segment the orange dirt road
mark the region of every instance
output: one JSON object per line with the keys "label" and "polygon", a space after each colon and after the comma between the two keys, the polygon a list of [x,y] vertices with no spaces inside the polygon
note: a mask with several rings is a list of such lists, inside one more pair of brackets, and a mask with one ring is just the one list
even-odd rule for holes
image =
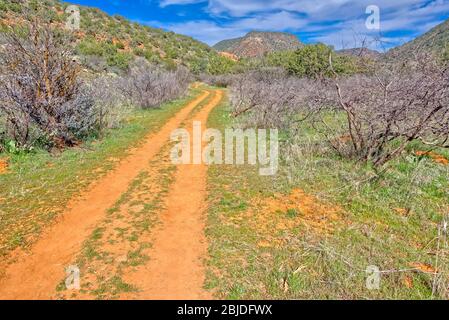
{"label": "orange dirt road", "polygon": [[[212,295],[204,291],[205,275],[204,260],[207,255],[207,246],[206,237],[204,232],[205,228],[207,203],[207,165],[182,165],[178,166],[174,182],[167,200],[167,208],[161,215],[162,225],[154,231],[153,246],[149,253],[150,259],[148,264],[140,268],[133,274],[126,276],[127,281],[137,284],[141,290],[138,294],[125,297],[130,299],[167,300],[193,300],[212,299]],[[221,101],[223,97],[223,91],[217,90],[212,100],[197,114],[190,120],[187,128],[192,135],[192,121],[200,121],[204,131],[210,113]]]}
{"label": "orange dirt road", "polygon": [[[0,299],[30,299],[34,300],[49,299],[54,297],[55,289],[59,282],[65,278],[65,269],[80,250],[83,242],[91,233],[97,223],[106,216],[106,211],[113,205],[128,188],[133,179],[148,165],[150,160],[154,157],[169,140],[171,132],[179,127],[192,111],[209,96],[209,92],[205,91],[169,120],[157,133],[149,135],[141,146],[131,152],[130,156],[125,159],[112,171],[93,185],[80,197],[72,200],[64,214],[57,221],[54,225],[48,228],[29,252],[16,252],[13,256],[15,262],[8,266],[4,272],[5,276],[0,279]],[[193,184],[185,190],[177,189],[181,193],[178,200],[181,205],[178,210],[189,203],[195,204],[195,211],[198,205],[205,204],[199,200],[203,196],[193,195],[192,188],[197,188],[196,183],[190,180],[185,180],[188,185]],[[205,169],[202,169],[199,179],[205,179]],[[197,230],[184,230],[189,233],[196,234]],[[166,254],[178,254],[175,250]],[[204,189],[204,183],[199,187]],[[161,264],[160,268],[166,268]],[[171,206],[176,206],[173,202]]]}

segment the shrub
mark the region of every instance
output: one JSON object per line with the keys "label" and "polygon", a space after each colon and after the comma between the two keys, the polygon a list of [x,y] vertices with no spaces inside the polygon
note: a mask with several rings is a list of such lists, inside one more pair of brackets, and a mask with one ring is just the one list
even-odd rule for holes
{"label": "shrub", "polygon": [[221,87],[226,88],[230,86],[238,79],[237,75],[215,75],[202,74],[202,75],[198,77],[200,81],[210,85],[213,86]]}
{"label": "shrub", "polygon": [[69,48],[48,25],[41,26],[36,23],[30,26],[28,36],[22,37],[13,32],[7,37],[7,43],[0,54],[1,64],[0,93],[1,99],[0,111],[6,119],[6,130],[5,135],[15,141],[19,147],[29,147],[36,141],[43,138],[53,145],[58,147],[74,145],[80,132],[71,124],[73,119],[83,117],[82,113],[89,113],[93,106],[92,100],[83,95],[82,84],[78,77],[80,69],[77,63],[73,61]]}
{"label": "shrub", "polygon": [[[317,94],[315,82],[311,80],[288,75],[283,69],[275,69],[271,68],[257,71],[252,71],[240,76],[235,77],[230,88],[231,93],[230,98],[233,109],[233,116],[245,118],[245,125],[255,127],[268,128],[272,127],[282,129],[286,129],[290,128],[293,122],[298,120],[298,114],[308,111],[306,107],[309,101],[318,101],[312,98]],[[310,110],[318,109],[316,107],[310,106]]]}
{"label": "shrub", "polygon": [[334,91],[334,105],[346,115],[345,129],[348,135],[347,144],[334,144],[335,149],[344,155],[354,156],[359,160],[372,163],[377,167],[382,166],[391,160],[399,156],[412,141],[419,140],[423,143],[441,147],[449,147],[449,70],[447,66],[442,66],[435,57],[429,54],[424,54],[398,64],[391,64],[379,65],[374,75],[359,75],[347,78],[338,78],[330,83]]}
{"label": "shrub", "polygon": [[105,43],[99,42],[96,39],[92,37],[86,37],[85,39],[80,42],[77,48],[77,52],[82,55],[90,56],[94,56],[94,55],[103,57],[111,54],[115,54],[117,50],[113,46],[109,46],[109,45]]}
{"label": "shrub", "polygon": [[339,76],[330,62],[329,68],[333,74],[332,78],[322,79],[300,78],[288,75],[277,69],[270,69],[250,72],[233,80],[230,90],[234,116],[240,118],[246,126],[265,127],[276,127],[294,134],[296,125],[306,120],[309,126],[320,133],[332,148],[342,156],[380,168],[403,153],[409,144],[416,140],[431,146],[449,148],[449,68],[430,55],[422,55],[412,60],[396,64],[379,64],[372,74],[360,74],[349,76]]}
{"label": "shrub", "polygon": [[184,68],[179,68],[175,71],[168,71],[164,70],[159,67],[151,65],[145,60],[141,59],[137,59],[130,68],[126,76],[118,79],[118,85],[124,96],[128,97],[133,105],[146,109],[156,107],[165,102],[179,97],[187,92],[190,79],[188,71]]}
{"label": "shrub", "polygon": [[89,56],[85,56],[81,57],[81,61],[83,65],[92,70],[95,72],[103,72],[107,70],[108,69],[108,65],[105,58],[104,58],[100,56],[92,55],[87,55]]}
{"label": "shrub", "polygon": [[107,62],[110,67],[116,67],[121,70],[125,70],[129,67],[130,63],[133,59],[133,56],[129,53],[122,52],[118,52],[116,53],[108,56],[107,58]]}
{"label": "shrub", "polygon": [[218,55],[211,55],[209,58],[207,69],[207,73],[211,74],[212,75],[217,75],[228,74],[232,72],[232,70],[236,64],[237,63],[228,58]]}
{"label": "shrub", "polygon": [[196,57],[189,62],[189,67],[192,73],[196,75],[204,74],[207,72],[208,64],[208,59],[204,58],[200,58]]}
{"label": "shrub", "polygon": [[116,44],[116,48],[120,50],[124,50],[125,48],[125,44],[121,42],[117,42]]}
{"label": "shrub", "polygon": [[73,98],[62,105],[58,113],[65,130],[73,134],[76,139],[82,139],[97,133],[101,130],[98,122],[97,121],[97,112],[94,100],[92,94],[87,86],[81,85],[77,93]]}
{"label": "shrub", "polygon": [[178,67],[177,63],[172,59],[170,58],[166,58],[162,60],[162,62],[165,68],[170,71],[175,71]]}
{"label": "shrub", "polygon": [[295,57],[295,52],[293,51],[282,51],[280,52],[276,52],[270,53],[266,56],[265,61],[265,62],[268,66],[275,67],[281,67],[287,70],[291,64],[293,64]]}
{"label": "shrub", "polygon": [[145,50],[141,48],[138,47],[133,50],[134,55],[138,56],[139,57],[145,57]]}
{"label": "shrub", "polygon": [[179,56],[177,49],[173,47],[167,47],[165,50],[166,56],[171,59],[177,59]]}
{"label": "shrub", "polygon": [[10,10],[11,11],[18,13],[22,11],[21,3],[18,1],[11,1],[1,0],[0,3],[0,11],[5,11],[5,12]]}
{"label": "shrub", "polygon": [[[350,57],[346,56],[342,56],[335,54],[332,48],[323,44],[317,44],[315,45],[308,45],[293,52],[283,52],[270,54],[267,58],[267,63],[272,66],[282,67],[287,70],[290,74],[301,77],[320,78],[330,77],[334,76],[334,72],[340,75],[347,74],[354,74],[357,70],[355,61]],[[329,56],[333,56],[334,64],[332,71],[329,64]]]}
{"label": "shrub", "polygon": [[86,84],[86,88],[93,99],[95,103],[95,113],[91,114],[95,117],[91,120],[97,130],[96,133],[101,135],[105,129],[115,128],[119,126],[124,118],[130,113],[132,108],[127,99],[122,93],[122,92],[118,86],[119,82],[116,77],[105,76],[94,79]]}

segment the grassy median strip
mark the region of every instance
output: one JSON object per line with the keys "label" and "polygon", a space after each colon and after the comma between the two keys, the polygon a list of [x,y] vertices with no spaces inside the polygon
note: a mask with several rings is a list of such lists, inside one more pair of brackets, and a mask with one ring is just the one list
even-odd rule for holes
{"label": "grassy median strip", "polygon": [[176,168],[169,160],[169,150],[171,145],[167,144],[149,165],[147,169],[139,174],[129,187],[128,191],[124,193],[112,208],[107,212],[106,216],[96,227],[89,238],[85,241],[81,252],[73,263],[79,267],[83,276],[82,289],[78,292],[65,291],[64,279],[57,288],[59,299],[117,299],[122,294],[139,291],[139,283],[129,283],[129,277],[135,268],[144,265],[151,257],[147,254],[152,246],[151,237],[154,228],[159,222],[159,214],[165,207],[164,200],[172,183]]}

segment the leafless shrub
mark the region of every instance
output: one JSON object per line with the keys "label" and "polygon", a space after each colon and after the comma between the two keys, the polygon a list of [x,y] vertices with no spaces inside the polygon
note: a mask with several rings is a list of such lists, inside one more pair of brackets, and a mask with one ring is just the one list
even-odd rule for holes
{"label": "leafless shrub", "polygon": [[304,120],[320,108],[320,97],[318,94],[317,83],[312,80],[298,78],[293,76],[288,76],[282,69],[266,69],[259,71],[253,71],[239,77],[234,80],[230,88],[231,92],[231,103],[233,107],[233,117],[240,117],[246,114],[246,119],[247,125],[261,127],[289,128],[293,122]]}
{"label": "leafless shrub", "polygon": [[190,75],[187,69],[181,67],[174,71],[166,71],[156,66],[152,66],[142,59],[138,59],[131,67],[127,75],[119,79],[118,86],[123,94],[130,99],[131,103],[138,107],[146,109],[157,107],[161,104],[168,101],[179,97],[183,95],[187,92],[190,79]]}
{"label": "leafless shrub", "polygon": [[57,115],[59,115],[61,124],[66,132],[74,135],[78,139],[89,135],[93,129],[98,130],[98,126],[95,107],[95,101],[92,96],[88,87],[86,86],[81,86],[77,93],[72,99],[61,105]]}
{"label": "leafless shrub", "polygon": [[68,119],[72,118],[78,113],[87,111],[92,105],[92,101],[80,94],[81,86],[79,79],[79,73],[80,69],[77,63],[73,61],[69,47],[64,45],[63,39],[57,37],[51,27],[34,24],[30,25],[28,36],[24,37],[12,32],[7,38],[7,43],[1,50],[1,75],[0,79],[1,105],[1,111],[6,119],[6,135],[12,138],[21,146],[31,145],[33,139],[32,132],[37,131],[55,145],[62,146],[76,144],[76,134],[71,130]]}
{"label": "leafless shrub", "polygon": [[333,83],[335,90],[335,104],[339,110],[343,111],[346,117],[347,143],[333,143],[334,148],[345,155],[351,155],[362,161],[371,162],[377,167],[382,166],[402,153],[411,141],[419,140],[426,144],[442,147],[449,147],[449,69],[445,66],[441,66],[431,55],[427,54],[397,65],[389,64],[379,66],[372,76],[360,75],[348,78],[334,79]]}
{"label": "leafless shrub", "polygon": [[226,75],[214,75],[204,74],[199,77],[200,81],[209,85],[214,86],[226,88],[230,87],[241,75],[230,75],[232,74]]}
{"label": "leafless shrub", "polygon": [[131,106],[127,103],[127,99],[119,91],[117,85],[117,81],[114,77],[106,76],[102,76],[83,83],[79,92],[75,99],[66,106],[68,112],[64,118],[67,128],[72,132],[76,133],[77,137],[83,138],[93,134],[102,135],[106,129],[117,128],[125,117],[131,112]]}
{"label": "leafless shrub", "polygon": [[449,147],[449,70],[430,55],[421,55],[415,59],[399,64],[377,64],[371,73],[328,79],[314,80],[286,76],[283,72],[275,69],[249,73],[235,80],[231,86],[231,101],[235,118],[245,115],[245,124],[258,127],[265,126],[294,130],[296,123],[306,120],[317,130],[324,135],[330,146],[343,156],[352,158],[362,162],[370,162],[376,167],[380,167],[400,155],[411,141],[418,140],[426,144],[439,147]]}
{"label": "leafless shrub", "polygon": [[99,56],[90,55],[86,56],[82,56],[80,59],[83,65],[87,67],[89,69],[95,72],[104,72],[108,70],[108,65],[106,59]]}
{"label": "leafless shrub", "polygon": [[116,128],[119,127],[125,117],[133,110],[128,98],[125,97],[120,89],[119,85],[120,79],[113,76],[101,76],[88,83],[91,94],[95,102],[95,107],[97,111],[97,120],[100,124],[99,128],[106,129]]}
{"label": "leafless shrub", "polygon": [[50,26],[34,23],[26,37],[13,32],[7,38],[6,45],[1,48],[0,107],[0,118],[4,123],[0,139],[4,141],[13,140],[21,148],[31,147],[39,140],[49,147],[62,147],[75,145],[82,139],[93,134],[101,134],[105,129],[118,126],[122,118],[129,112],[131,104],[144,108],[150,108],[158,106],[162,103],[180,96],[187,92],[190,76],[187,70],[183,68],[170,72],[151,66],[143,60],[136,61],[127,75],[122,77],[106,76],[87,81],[80,81],[80,67],[73,57],[70,47]]}

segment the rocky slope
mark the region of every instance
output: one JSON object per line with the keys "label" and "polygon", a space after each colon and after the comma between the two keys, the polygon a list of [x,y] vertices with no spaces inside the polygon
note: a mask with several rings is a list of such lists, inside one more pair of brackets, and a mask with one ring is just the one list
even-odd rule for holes
{"label": "rocky slope", "polygon": [[273,32],[254,32],[249,33],[245,36],[240,38],[225,40],[218,43],[214,47],[216,50],[233,54],[241,58],[250,57],[248,58],[261,57],[268,53],[280,51],[294,50],[303,46],[303,45],[295,35],[287,33]]}

